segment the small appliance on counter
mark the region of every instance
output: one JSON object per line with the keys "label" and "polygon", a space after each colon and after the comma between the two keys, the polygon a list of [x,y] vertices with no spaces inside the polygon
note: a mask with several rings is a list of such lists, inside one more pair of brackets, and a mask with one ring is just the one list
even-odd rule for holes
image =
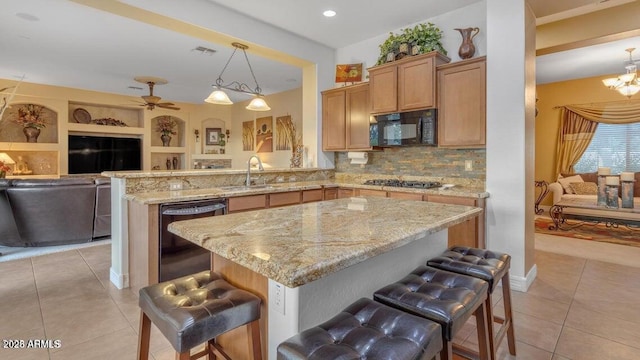
{"label": "small appliance on counter", "polygon": [[433,146],[437,145],[437,128],[436,109],[427,109],[418,111],[380,115],[375,117],[376,122],[370,125],[370,146],[386,147],[399,146],[420,145]]}

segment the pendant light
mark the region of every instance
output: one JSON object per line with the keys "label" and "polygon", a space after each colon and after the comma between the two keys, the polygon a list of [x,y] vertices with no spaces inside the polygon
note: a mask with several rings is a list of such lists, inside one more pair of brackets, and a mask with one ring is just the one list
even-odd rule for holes
{"label": "pendant light", "polygon": [[603,84],[610,89],[615,90],[626,97],[630,98],[640,91],[640,84],[638,83],[637,72],[637,67],[632,57],[632,53],[636,48],[629,48],[624,51],[629,52],[629,61],[625,66],[626,72],[620,75],[616,78],[609,78],[602,80]]}
{"label": "pendant light", "polygon": [[[266,111],[271,110],[263,97],[262,91],[258,83],[246,53],[248,46],[240,43],[235,42],[231,44],[235,48],[233,52],[216,80],[215,89],[205,100],[205,102],[222,105],[229,105],[234,104],[223,90],[228,90],[247,94],[255,96],[255,97],[246,108],[246,109],[254,111]],[[222,78],[223,75],[231,60],[239,48],[242,51],[255,84],[255,88],[252,88],[247,84],[235,81],[226,84]]]}

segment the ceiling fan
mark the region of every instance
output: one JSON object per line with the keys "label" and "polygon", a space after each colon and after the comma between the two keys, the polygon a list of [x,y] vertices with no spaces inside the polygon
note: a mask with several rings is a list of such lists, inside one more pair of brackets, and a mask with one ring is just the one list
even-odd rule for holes
{"label": "ceiling fan", "polygon": [[152,110],[156,107],[175,110],[180,110],[180,108],[175,106],[175,104],[168,102],[160,102],[161,98],[153,95],[153,90],[155,85],[163,85],[168,83],[168,81],[164,79],[156,77],[149,77],[146,76],[142,77],[137,77],[133,79],[138,82],[147,84],[149,87],[149,95],[141,96],[144,101],[145,102],[139,106],[145,106],[148,110]]}

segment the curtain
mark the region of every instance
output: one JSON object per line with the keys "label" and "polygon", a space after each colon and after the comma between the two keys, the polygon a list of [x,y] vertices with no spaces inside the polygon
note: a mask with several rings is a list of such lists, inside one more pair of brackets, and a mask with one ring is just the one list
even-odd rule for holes
{"label": "curtain", "polygon": [[566,107],[562,109],[560,126],[556,154],[556,174],[565,173],[573,173],[573,167],[580,158],[587,148],[591,141],[597,128],[598,123],[587,119],[570,110],[569,111]]}
{"label": "curtain", "polygon": [[632,123],[640,121],[640,102],[636,101],[622,101],[618,102],[611,102],[576,105],[568,105],[561,107],[561,117],[556,156],[556,173],[573,173],[573,167],[581,157],[587,148],[591,141],[597,128],[597,123],[618,124]]}

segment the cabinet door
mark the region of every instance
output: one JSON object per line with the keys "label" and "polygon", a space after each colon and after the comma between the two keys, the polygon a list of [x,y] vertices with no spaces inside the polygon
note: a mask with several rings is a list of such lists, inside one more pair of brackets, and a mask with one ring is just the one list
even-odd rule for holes
{"label": "cabinet door", "polygon": [[322,95],[322,112],[323,150],[327,151],[346,150],[346,120],[345,116],[346,108],[346,98],[345,91],[339,89],[323,92]]}
{"label": "cabinet door", "polygon": [[311,190],[304,190],[302,193],[302,202],[305,203],[309,202],[322,201],[323,197],[323,190],[321,189],[315,189]]}
{"label": "cabinet door", "polygon": [[293,192],[273,193],[269,195],[269,207],[276,207],[290,205],[297,204],[301,203],[301,191],[291,191]]}
{"label": "cabinet door", "polygon": [[423,199],[423,194],[413,193],[398,192],[392,191],[394,192],[388,192],[388,197],[393,198],[422,201]]}
{"label": "cabinet door", "polygon": [[435,86],[435,78],[436,74],[433,56],[415,61],[404,63],[398,66],[398,111],[404,111],[436,107]]}
{"label": "cabinet door", "polygon": [[324,200],[330,200],[337,199],[338,197],[338,189],[334,188],[325,188],[324,191]]}
{"label": "cabinet door", "polygon": [[354,189],[350,188],[339,188],[338,191],[338,199],[354,197]]}
{"label": "cabinet door", "polygon": [[385,191],[380,190],[362,189],[358,189],[357,192],[357,196],[372,196],[383,197],[387,197],[387,192]]}
{"label": "cabinet door", "polygon": [[266,208],[267,204],[267,195],[249,195],[251,196],[234,197],[228,198],[228,212],[231,213],[236,212],[247,211],[257,209],[262,209]]}
{"label": "cabinet door", "polygon": [[[476,248],[485,246],[480,244],[479,237],[478,217],[469,219],[462,223],[453,226],[448,229],[448,246],[452,246],[456,245],[461,246],[476,247]],[[432,195],[427,195],[427,201],[447,204],[471,206],[477,206],[476,199],[472,198]]]}
{"label": "cabinet door", "polygon": [[442,147],[465,148],[480,148],[485,147],[486,141],[486,62],[482,58],[471,62],[467,61],[444,66],[438,69],[438,146]]}
{"label": "cabinet door", "polygon": [[397,111],[397,86],[398,82],[397,75],[397,67],[392,65],[388,65],[386,66],[369,70],[370,98],[371,100],[371,113],[378,114],[389,113]]}
{"label": "cabinet door", "polygon": [[346,145],[347,149],[370,149],[370,143],[369,137],[370,119],[369,84],[364,85],[348,89],[346,92],[346,122],[347,126],[346,137]]}

